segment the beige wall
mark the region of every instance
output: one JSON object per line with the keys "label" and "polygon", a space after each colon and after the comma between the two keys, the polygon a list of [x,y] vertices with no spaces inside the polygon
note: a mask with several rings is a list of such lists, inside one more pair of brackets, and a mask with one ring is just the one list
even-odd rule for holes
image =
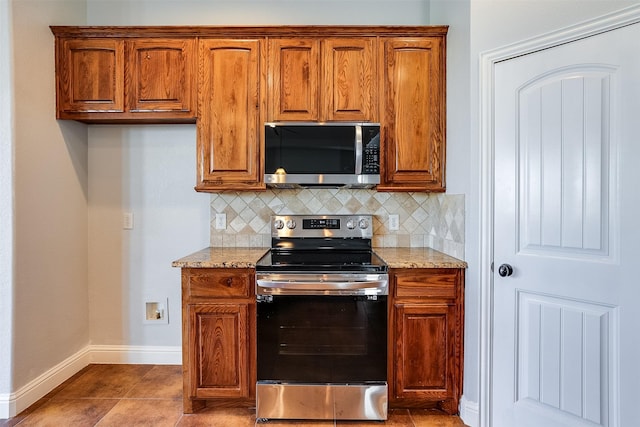
{"label": "beige wall", "polygon": [[[10,393],[12,389],[12,366],[13,296],[13,192],[13,129],[12,120],[13,90],[11,76],[11,11],[9,2],[0,2],[0,91],[3,95],[0,99],[0,264],[0,328],[0,395]],[[0,418],[4,417],[0,408]]]}
{"label": "beige wall", "polygon": [[16,390],[89,344],[87,278],[87,136],[85,125],[69,122],[59,123],[55,120],[54,61],[53,38],[48,26],[54,24],[84,24],[86,13],[84,1],[21,1],[13,0],[12,7],[13,78],[14,154],[14,239],[13,287],[14,307],[12,389]]}

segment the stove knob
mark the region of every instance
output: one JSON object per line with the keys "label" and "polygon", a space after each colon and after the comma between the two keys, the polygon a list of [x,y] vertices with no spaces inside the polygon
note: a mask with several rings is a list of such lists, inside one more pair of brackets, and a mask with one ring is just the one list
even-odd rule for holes
{"label": "stove knob", "polygon": [[346,225],[348,229],[354,229],[356,226],[356,224],[354,220],[353,219],[349,219],[348,221],[347,219]]}
{"label": "stove knob", "polygon": [[274,221],[274,227],[278,230],[280,230],[284,228],[284,222],[282,220],[278,219]]}
{"label": "stove knob", "polygon": [[369,222],[365,219],[361,219],[359,222],[359,226],[361,229],[365,229],[369,227]]}
{"label": "stove knob", "polygon": [[296,222],[293,220],[288,220],[286,224],[288,229],[295,229],[296,225]]}

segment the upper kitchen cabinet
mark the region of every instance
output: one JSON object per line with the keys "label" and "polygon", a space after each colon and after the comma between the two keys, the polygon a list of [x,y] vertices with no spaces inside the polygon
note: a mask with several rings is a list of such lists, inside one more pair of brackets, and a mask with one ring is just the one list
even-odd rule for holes
{"label": "upper kitchen cabinet", "polygon": [[56,43],[57,118],[94,123],[197,123],[197,191],[247,191],[264,190],[264,122],[372,122],[381,124],[379,191],[445,191],[445,94],[446,26],[214,26],[76,27],[53,26]]}
{"label": "upper kitchen cabinet", "polygon": [[262,178],[263,162],[262,147],[263,99],[263,75],[261,71],[262,53],[262,39],[199,39],[199,105],[200,117],[197,124],[197,191],[256,190],[265,188]]}
{"label": "upper kitchen cabinet", "polygon": [[375,37],[323,37],[318,36],[306,38],[298,37],[269,39],[268,69],[269,85],[268,96],[268,121],[377,121],[377,108],[376,87],[377,79],[375,53],[376,49]]}
{"label": "upper kitchen cabinet", "polygon": [[381,38],[381,60],[382,80],[381,86],[382,136],[381,183],[378,187],[378,191],[426,191],[445,192],[445,38],[446,31],[440,36]]}
{"label": "upper kitchen cabinet", "polygon": [[145,31],[117,32],[113,34],[97,29],[70,27],[51,27],[56,39],[57,118],[93,122],[127,122],[131,121],[152,123],[177,122],[196,122],[195,37],[173,38],[145,36]]}

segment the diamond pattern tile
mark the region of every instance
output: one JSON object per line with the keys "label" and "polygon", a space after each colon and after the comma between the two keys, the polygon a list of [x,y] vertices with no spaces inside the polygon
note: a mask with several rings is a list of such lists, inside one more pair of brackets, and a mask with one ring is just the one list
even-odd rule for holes
{"label": "diamond pattern tile", "polygon": [[[458,258],[464,259],[465,219],[465,204],[464,195],[419,193],[388,193],[371,190],[329,189],[302,189],[298,190],[269,190],[257,193],[228,193],[212,194],[210,203],[211,213],[210,246],[232,246],[262,247],[270,245],[270,216],[276,214],[374,214],[374,234],[373,245],[377,247],[419,247],[428,246]],[[225,213],[227,217],[227,230],[215,230],[215,213]],[[388,230],[388,214],[399,214],[401,228],[397,231]]]}

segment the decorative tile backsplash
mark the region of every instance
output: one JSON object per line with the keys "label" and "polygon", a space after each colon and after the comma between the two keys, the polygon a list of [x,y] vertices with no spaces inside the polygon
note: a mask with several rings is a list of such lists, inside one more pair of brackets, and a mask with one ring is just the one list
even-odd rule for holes
{"label": "decorative tile backsplash", "polygon": [[[464,195],[421,193],[389,193],[372,190],[330,189],[300,189],[296,190],[268,190],[264,192],[244,192],[211,194],[211,247],[267,247],[271,245],[270,226],[270,216],[276,214],[370,214],[374,216],[374,247],[430,247],[460,259],[464,259]],[[215,213],[226,213],[227,227],[224,231],[215,229]],[[399,214],[399,231],[388,230],[388,218],[389,214]]]}

